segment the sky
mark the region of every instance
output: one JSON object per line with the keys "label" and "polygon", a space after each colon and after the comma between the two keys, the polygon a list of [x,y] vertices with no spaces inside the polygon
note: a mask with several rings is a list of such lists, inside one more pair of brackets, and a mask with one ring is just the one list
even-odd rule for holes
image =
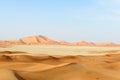
{"label": "sky", "polygon": [[47,37],[51,38],[55,40],[64,40],[73,42],[75,41],[79,41],[83,40],[93,42],[111,42],[120,43],[120,0],[0,0],[0,40],[16,39],[27,36],[36,35],[43,35]]}

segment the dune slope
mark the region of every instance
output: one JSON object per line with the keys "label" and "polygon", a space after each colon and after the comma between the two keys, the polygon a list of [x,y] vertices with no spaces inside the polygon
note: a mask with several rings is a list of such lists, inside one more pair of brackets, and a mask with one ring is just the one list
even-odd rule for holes
{"label": "dune slope", "polygon": [[32,55],[27,53],[21,52],[13,52],[3,51],[5,52],[0,52],[0,80],[120,80],[120,54],[111,54],[95,56],[83,56],[79,55],[73,56],[62,56],[44,55]]}

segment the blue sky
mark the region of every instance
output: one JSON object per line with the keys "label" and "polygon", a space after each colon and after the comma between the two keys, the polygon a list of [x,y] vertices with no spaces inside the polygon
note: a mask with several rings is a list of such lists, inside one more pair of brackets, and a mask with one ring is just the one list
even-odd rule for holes
{"label": "blue sky", "polygon": [[2,40],[11,39],[15,39],[26,36],[33,35],[43,35],[51,38],[57,40],[76,41],[84,40],[88,41],[97,42],[102,42],[111,41],[116,43],[120,43],[120,0],[0,0],[0,39]]}

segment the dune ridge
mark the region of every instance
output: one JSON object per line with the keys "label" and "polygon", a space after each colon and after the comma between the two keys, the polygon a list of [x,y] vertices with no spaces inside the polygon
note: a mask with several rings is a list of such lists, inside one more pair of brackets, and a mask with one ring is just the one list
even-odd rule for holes
{"label": "dune ridge", "polygon": [[60,45],[75,46],[120,46],[120,44],[116,44],[111,42],[97,43],[83,41],[75,42],[71,43],[73,42],[69,42],[63,41],[65,40],[59,41],[53,40],[41,35],[37,35],[39,36],[29,36],[21,38],[17,40],[8,40],[0,41],[0,47],[5,47],[11,45]]}
{"label": "dune ridge", "polygon": [[22,52],[2,51],[4,52],[0,52],[0,76],[0,80],[120,80],[120,54],[109,54],[97,56],[92,56],[74,55],[75,56],[69,55],[64,56],[44,55],[32,55],[28,53]]}

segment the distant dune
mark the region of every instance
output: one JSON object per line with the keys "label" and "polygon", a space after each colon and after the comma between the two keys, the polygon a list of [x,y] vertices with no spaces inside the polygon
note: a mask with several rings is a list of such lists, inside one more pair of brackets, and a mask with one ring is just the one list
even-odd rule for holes
{"label": "distant dune", "polygon": [[120,46],[120,44],[116,44],[111,42],[97,43],[83,41],[77,42],[72,42],[74,43],[63,41],[57,41],[53,40],[41,35],[37,36],[30,36],[22,38],[21,38],[18,40],[10,40],[0,41],[0,47],[3,47],[11,45],[63,45],[78,46]]}

